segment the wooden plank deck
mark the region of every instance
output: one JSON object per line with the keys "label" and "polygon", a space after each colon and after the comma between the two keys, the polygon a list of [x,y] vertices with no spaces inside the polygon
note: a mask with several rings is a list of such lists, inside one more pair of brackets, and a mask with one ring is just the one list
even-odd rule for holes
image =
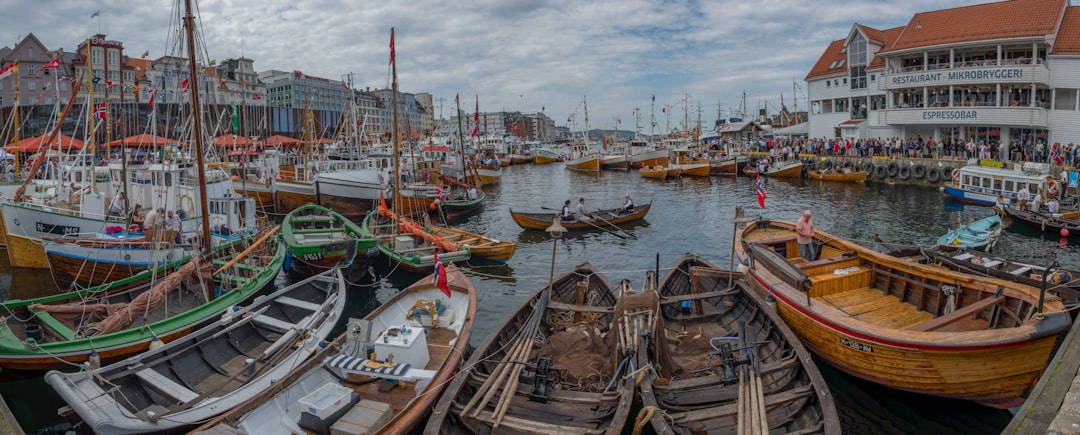
{"label": "wooden plank deck", "polygon": [[855,318],[878,326],[901,329],[928,321],[933,317],[930,313],[919,311],[912,304],[900,301],[896,296],[886,295],[881,291],[873,288],[863,287],[821,297],[820,299],[840,309]]}
{"label": "wooden plank deck", "polygon": [[[381,380],[364,384],[354,385],[347,383],[342,385],[351,388],[359,393],[362,399],[369,399],[389,404],[394,414],[399,414],[406,405],[416,396],[416,392],[411,384],[408,388],[396,387],[387,392],[380,392],[378,387],[382,384]],[[428,333],[427,340],[430,358],[428,364],[422,369],[429,370],[437,370],[452,350],[449,342],[457,336],[455,331],[444,328],[425,327]],[[356,381],[367,379],[365,375],[350,374],[349,380]]]}
{"label": "wooden plank deck", "polygon": [[1080,359],[1080,322],[1074,322],[1070,331],[1061,344],[1059,350],[1052,360],[1035,388],[1002,433],[1009,435],[1026,435],[1045,434],[1053,431],[1059,433],[1072,433],[1074,425],[1080,425]]}

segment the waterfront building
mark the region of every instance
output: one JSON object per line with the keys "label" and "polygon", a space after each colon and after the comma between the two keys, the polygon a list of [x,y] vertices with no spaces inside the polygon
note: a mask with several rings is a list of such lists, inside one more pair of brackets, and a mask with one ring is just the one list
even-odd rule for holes
{"label": "waterfront building", "polygon": [[131,92],[136,80],[134,67],[125,62],[124,48],[122,41],[108,40],[105,34],[97,34],[80,43],[77,48],[78,57],[73,62],[74,78],[82,77],[84,70],[88,70],[88,77],[92,83],[83,83],[79,93],[79,99],[85,99],[87,93],[91,93],[91,97],[94,102],[103,101],[107,99],[111,102],[136,101],[139,96],[135,93]]}
{"label": "waterfront building", "polygon": [[[70,77],[72,72],[71,67],[75,55],[71,53],[61,54],[61,65],[57,70],[47,69],[41,71],[41,67],[56,58],[61,49],[53,50],[49,49],[31,32],[13,47],[0,47],[0,70],[18,61],[19,99],[20,105],[25,106],[38,104],[53,105],[56,101],[56,90],[59,90],[59,103],[66,103],[71,95],[71,82],[66,80],[56,80],[57,76]],[[15,105],[15,85],[16,75],[0,79],[0,107],[11,107]]]}
{"label": "waterfront building", "polygon": [[902,26],[879,30],[855,23],[844,38],[831,42],[806,77],[810,102],[809,136],[817,138],[923,138],[948,143],[980,143],[1001,147],[1016,143],[1027,147],[1039,143],[1080,142],[1080,6],[1070,6],[1069,0],[1012,0],[918,13]]}
{"label": "waterfront building", "polygon": [[228,59],[217,63],[216,68],[220,81],[221,87],[217,90],[218,100],[228,104],[236,104],[256,106],[265,106],[267,101],[265,97],[267,90],[266,84],[261,81],[254,69],[254,62],[251,58],[242,57],[233,59]]}

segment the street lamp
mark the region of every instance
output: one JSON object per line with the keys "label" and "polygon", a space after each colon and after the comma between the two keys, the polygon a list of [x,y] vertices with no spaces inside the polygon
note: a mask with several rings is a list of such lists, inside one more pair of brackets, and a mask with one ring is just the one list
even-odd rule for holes
{"label": "street lamp", "polygon": [[750,222],[754,219],[749,218],[744,215],[744,208],[740,205],[736,205],[736,216],[731,221],[733,224],[733,235],[730,260],[729,275],[729,279],[728,281],[729,289],[732,285],[733,275],[735,271],[734,261],[735,259],[735,247],[737,231],[740,224]]}

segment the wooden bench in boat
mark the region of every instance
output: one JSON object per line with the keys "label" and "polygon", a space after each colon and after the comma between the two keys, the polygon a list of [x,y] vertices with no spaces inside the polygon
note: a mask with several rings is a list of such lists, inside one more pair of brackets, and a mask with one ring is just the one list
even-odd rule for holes
{"label": "wooden bench in boat", "polygon": [[928,321],[912,327],[906,328],[913,331],[931,331],[939,329],[951,324],[971,317],[1004,301],[1005,296],[996,296],[983,299],[960,308],[950,313],[939,316]]}
{"label": "wooden bench in boat", "polygon": [[170,379],[153,369],[148,368],[143,370],[139,370],[135,372],[136,377],[160,393],[173,399],[180,403],[187,403],[196,399],[201,395]]}
{"label": "wooden bench in boat", "polygon": [[828,303],[834,307],[857,319],[877,326],[900,329],[920,324],[932,319],[932,314],[924,311],[919,311],[914,305],[900,301],[895,295],[886,295],[878,289],[867,287],[863,287],[821,297],[817,299]]}
{"label": "wooden bench in boat", "polygon": [[290,297],[286,296],[280,296],[276,298],[275,297],[275,301],[281,304],[313,312],[318,311],[321,307],[320,305],[315,303],[304,301]]}
{"label": "wooden bench in boat", "polygon": [[600,307],[585,305],[580,305],[555,302],[548,302],[547,309],[557,311],[591,312],[598,313],[614,313],[614,307]]}
{"label": "wooden bench in boat", "polygon": [[[833,268],[831,272],[809,276],[812,285],[811,290],[811,296],[816,297],[825,296],[850,290],[860,288],[869,287],[873,274],[869,268],[859,266],[857,270],[848,271],[844,268]],[[835,273],[835,271],[843,269],[847,272],[840,274]]]}
{"label": "wooden bench in boat", "polygon": [[46,311],[41,311],[33,310],[34,316],[45,328],[45,330],[62,339],[68,341],[75,339],[76,335],[69,327]]}
{"label": "wooden bench in boat", "polygon": [[857,257],[842,258],[844,257],[834,257],[821,260],[809,261],[796,264],[806,275],[816,275],[828,273],[832,273],[836,269],[842,269],[854,266],[859,266],[863,261]]}
{"label": "wooden bench in boat", "polygon": [[297,327],[296,324],[287,322],[273,317],[262,314],[254,316],[253,321],[258,324],[281,332],[285,332]]}

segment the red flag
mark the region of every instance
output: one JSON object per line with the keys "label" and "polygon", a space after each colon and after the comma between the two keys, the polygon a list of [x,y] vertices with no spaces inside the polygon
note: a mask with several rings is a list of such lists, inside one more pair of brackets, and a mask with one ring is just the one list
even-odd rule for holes
{"label": "red flag", "polygon": [[180,85],[180,86],[183,90],[183,92],[187,92],[189,83],[189,77],[185,77],[182,81]]}
{"label": "red flag", "polygon": [[149,96],[147,104],[152,107],[154,100],[155,94],[155,90],[152,88],[146,89]]}
{"label": "red flag", "polygon": [[0,70],[0,79],[3,79],[13,74],[18,72],[18,68],[19,62],[15,60],[15,62],[1,69]]}
{"label": "red flag", "polygon": [[106,117],[106,104],[108,104],[104,101],[97,107],[96,112],[98,119],[105,119]]}
{"label": "red flag", "polygon": [[341,83],[342,87],[346,89],[347,91],[349,88],[348,86],[342,79]]}
{"label": "red flag", "polygon": [[60,57],[56,58],[39,68],[39,71],[43,71],[47,69],[58,69],[60,66]]}
{"label": "red flag", "polygon": [[111,81],[107,81],[105,82],[106,88],[111,87],[115,85],[115,82]]}
{"label": "red flag", "polygon": [[767,196],[764,189],[764,182],[759,172],[756,177],[756,190],[758,202],[760,207],[764,209],[765,207],[765,200]]}
{"label": "red flag", "polygon": [[478,97],[477,95],[476,102],[476,106],[474,114],[474,128],[471,134],[471,137],[476,137],[478,134],[479,125],[478,108]]}
{"label": "red flag", "polygon": [[394,35],[393,31],[391,32],[390,45],[389,43],[390,51],[389,64],[393,64],[395,60],[395,50]]}
{"label": "red flag", "polygon": [[445,267],[438,258],[437,254],[437,250],[434,250],[434,267],[433,282],[439,290],[441,290],[448,298],[451,297],[451,292],[448,283],[447,273]]}

